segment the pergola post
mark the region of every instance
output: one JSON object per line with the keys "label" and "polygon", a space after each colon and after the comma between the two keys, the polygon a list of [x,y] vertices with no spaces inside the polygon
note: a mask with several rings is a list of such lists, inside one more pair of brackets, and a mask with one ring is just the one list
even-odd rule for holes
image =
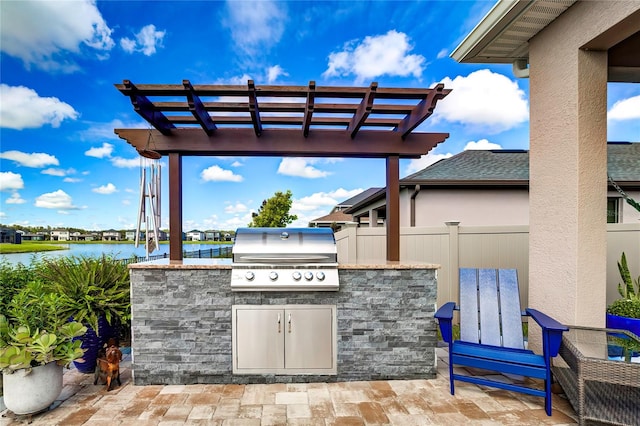
{"label": "pergola post", "polygon": [[179,153],[169,153],[169,202],[170,254],[170,261],[182,261],[183,257],[182,232],[182,155]]}
{"label": "pergola post", "polygon": [[400,213],[399,204],[399,156],[390,156],[386,158],[386,204],[387,208],[386,217],[387,249],[387,261],[400,261],[400,222],[399,217]]}

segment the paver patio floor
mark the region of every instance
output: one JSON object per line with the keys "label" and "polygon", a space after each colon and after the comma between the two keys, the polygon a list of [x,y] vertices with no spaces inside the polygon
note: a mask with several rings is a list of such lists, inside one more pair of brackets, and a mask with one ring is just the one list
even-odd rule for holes
{"label": "paver patio floor", "polygon": [[[126,355],[121,365],[122,386],[107,393],[104,385],[93,385],[93,375],[83,374],[74,369],[66,370],[64,376],[64,387],[59,399],[49,411],[33,416],[31,424],[48,426],[113,425],[211,425],[234,426],[287,425],[448,425],[553,425],[576,424],[576,414],[563,395],[553,395],[553,417],[546,416],[543,399],[512,392],[481,387],[456,381],[456,394],[450,396],[446,350],[438,348],[438,378],[431,380],[401,380],[357,382],[292,384],[228,385],[166,385],[136,386],[132,384],[130,356]],[[22,423],[17,419],[1,417],[0,426],[18,425]]]}

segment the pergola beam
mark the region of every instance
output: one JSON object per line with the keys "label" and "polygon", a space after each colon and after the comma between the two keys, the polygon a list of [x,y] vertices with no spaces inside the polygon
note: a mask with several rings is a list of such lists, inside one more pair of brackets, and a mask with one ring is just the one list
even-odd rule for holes
{"label": "pergola beam", "polygon": [[[156,131],[152,135],[154,142],[154,151],[164,155],[173,152],[179,152],[184,155],[205,156],[288,156],[321,157],[380,158],[396,155],[402,158],[418,158],[449,137],[449,133],[412,133],[402,139],[399,133],[371,130],[363,130],[358,133],[362,143],[354,143],[349,134],[343,130],[314,130],[305,138],[298,129],[267,129],[258,137],[251,128],[218,128],[214,137],[208,137],[200,128],[174,130],[171,136],[165,136]],[[146,146],[150,130],[142,129],[116,129],[115,133],[136,148],[142,149]]]}
{"label": "pergola beam", "polygon": [[189,80],[183,80],[183,85],[187,93],[187,98],[189,110],[200,125],[207,135],[211,136],[216,129],[216,126],[199,97],[195,92]]}
{"label": "pergola beam", "polygon": [[437,101],[445,97],[451,90],[444,90],[444,85],[440,82],[432,92],[417,105],[413,111],[404,118],[398,128],[398,130],[402,135],[403,138],[409,134],[420,124],[434,112]]}
{"label": "pergola beam", "polygon": [[145,96],[139,94],[135,85],[128,80],[124,80],[123,84],[126,90],[122,92],[129,96],[135,111],[164,135],[169,135],[175,126],[166,118],[162,112],[157,110],[151,101]]}
{"label": "pergola beam", "polygon": [[363,98],[354,115],[347,129],[352,139],[355,138],[358,131],[366,121],[371,111],[373,104],[378,84],[377,82],[372,82],[367,93]]}
{"label": "pergola beam", "polygon": [[255,134],[258,136],[260,136],[262,132],[262,127],[259,108],[256,93],[256,88],[253,80],[249,80],[248,83],[249,107],[249,110],[253,125]]}
{"label": "pergola beam", "polygon": [[308,136],[314,110],[315,90],[316,84],[315,86],[315,81],[310,81],[309,86],[309,90],[307,94],[303,124],[303,132],[304,138]]}

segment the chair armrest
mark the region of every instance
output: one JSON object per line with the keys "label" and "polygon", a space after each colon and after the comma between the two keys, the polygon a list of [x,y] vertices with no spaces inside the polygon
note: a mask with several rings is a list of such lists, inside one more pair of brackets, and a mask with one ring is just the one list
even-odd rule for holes
{"label": "chair armrest", "polygon": [[438,322],[443,340],[448,343],[452,343],[452,324],[453,312],[455,309],[455,302],[448,302],[441,306],[434,315]]}
{"label": "chair armrest", "polygon": [[562,334],[564,331],[568,331],[568,327],[560,323],[554,319],[535,309],[527,308],[526,311],[527,315],[531,316],[542,329],[543,337],[543,348],[545,355],[552,357],[557,356],[560,346],[562,338]]}

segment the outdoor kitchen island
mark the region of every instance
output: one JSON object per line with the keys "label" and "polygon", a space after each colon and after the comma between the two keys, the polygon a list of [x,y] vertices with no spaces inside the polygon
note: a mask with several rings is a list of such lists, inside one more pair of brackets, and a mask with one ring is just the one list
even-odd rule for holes
{"label": "outdoor kitchen island", "polygon": [[[436,324],[434,318],[437,291],[436,272],[438,264],[406,264],[382,261],[355,265],[338,265],[339,288],[334,290],[262,290],[242,291],[231,289],[232,264],[230,259],[187,259],[174,264],[165,259],[130,265],[132,304],[132,368],[135,385],[161,384],[317,382],[433,378],[436,374]],[[330,373],[306,372],[294,367],[288,375],[286,365],[276,373],[261,373],[248,370],[235,373],[236,339],[234,312],[244,309],[260,311],[276,310],[278,333],[291,333],[291,312],[310,310],[315,306],[328,310],[330,355],[336,364],[326,369]],[[255,353],[260,353],[260,342],[256,342]],[[286,349],[278,350],[286,356]]]}

